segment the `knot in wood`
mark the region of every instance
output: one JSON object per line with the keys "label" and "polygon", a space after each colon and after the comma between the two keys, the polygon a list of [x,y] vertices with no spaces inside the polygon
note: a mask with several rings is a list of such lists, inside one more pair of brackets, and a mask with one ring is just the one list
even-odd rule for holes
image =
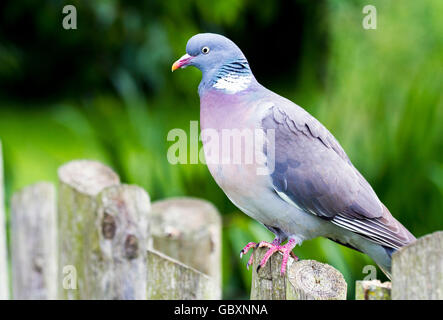
{"label": "knot in wood", "polygon": [[178,229],[172,226],[168,226],[170,225],[166,226],[165,227],[164,231],[166,236],[169,238],[179,238],[181,234],[181,231]]}
{"label": "knot in wood", "polygon": [[41,257],[35,257],[33,260],[33,270],[41,274],[43,271],[44,259]]}
{"label": "knot in wood", "polygon": [[128,235],[126,238],[124,246],[125,253],[125,257],[130,260],[138,257],[138,240],[136,236],[132,235]]}
{"label": "knot in wood", "polygon": [[116,229],[116,225],[115,220],[113,216],[107,213],[105,213],[104,216],[102,223],[102,232],[105,239],[112,239],[115,235]]}

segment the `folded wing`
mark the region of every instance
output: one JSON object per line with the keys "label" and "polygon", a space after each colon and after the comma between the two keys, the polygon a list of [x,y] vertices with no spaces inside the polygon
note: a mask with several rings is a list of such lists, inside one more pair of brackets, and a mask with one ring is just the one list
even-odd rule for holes
{"label": "folded wing", "polygon": [[[318,121],[303,109],[288,100],[283,100],[271,107],[261,122],[265,130],[273,129],[275,133],[275,153],[265,151],[269,161],[274,161],[275,169],[272,175],[272,179],[275,191],[283,200],[308,212],[327,220],[341,227],[357,233],[381,245],[396,249],[414,240],[414,236],[395,219],[381,202],[369,184],[352,164],[348,157],[338,142],[328,130]],[[276,159],[269,159],[272,155]],[[268,145],[265,149],[272,147]]]}

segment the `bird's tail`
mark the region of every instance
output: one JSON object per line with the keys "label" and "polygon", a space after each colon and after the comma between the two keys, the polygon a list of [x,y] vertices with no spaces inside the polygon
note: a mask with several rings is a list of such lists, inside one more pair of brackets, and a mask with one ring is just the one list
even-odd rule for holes
{"label": "bird's tail", "polygon": [[383,246],[389,258],[389,264],[384,265],[378,264],[380,268],[391,281],[391,267],[392,255],[400,249],[405,246],[411,243],[416,241],[416,237],[406,228],[397,220],[393,217],[387,208],[383,204],[384,210],[384,216],[390,216],[390,222],[391,226],[394,226],[393,230],[396,230],[397,235],[403,240],[396,243],[396,247]]}
{"label": "bird's tail", "polygon": [[391,270],[388,270],[383,267],[384,266],[378,265],[379,267],[382,271],[387,277],[390,280],[392,280],[392,277]]}

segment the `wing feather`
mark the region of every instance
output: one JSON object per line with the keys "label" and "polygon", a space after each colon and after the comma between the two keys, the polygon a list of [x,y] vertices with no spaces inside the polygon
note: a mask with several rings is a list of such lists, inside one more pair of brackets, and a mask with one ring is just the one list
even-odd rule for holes
{"label": "wing feather", "polygon": [[267,130],[271,129],[275,130],[275,147],[274,158],[267,161],[275,161],[275,169],[271,176],[276,193],[285,201],[303,210],[328,220],[341,227],[357,233],[379,244],[396,249],[414,240],[414,236],[396,220],[378,198],[370,185],[352,164],[342,147],[334,137],[321,123],[300,107],[287,100],[282,98],[278,105],[274,104],[262,120],[262,127]]}

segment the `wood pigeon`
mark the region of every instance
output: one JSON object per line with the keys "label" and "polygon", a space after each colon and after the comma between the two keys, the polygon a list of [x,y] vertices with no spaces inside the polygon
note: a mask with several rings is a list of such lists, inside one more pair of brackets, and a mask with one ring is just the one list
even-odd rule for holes
{"label": "wood pigeon", "polygon": [[[276,236],[272,244],[264,241],[247,244],[241,252],[241,256],[253,247],[269,247],[259,267],[264,266],[271,255],[277,252],[283,253],[281,272],[285,272],[287,261],[294,247],[304,240],[322,236],[369,255],[389,277],[393,252],[415,240],[414,236],[394,218],[379,199],[370,185],[354,166],[337,140],[320,122],[298,105],[265,88],[257,82],[244,55],[234,42],[221,35],[202,32],[190,38],[186,47],[186,54],[173,64],[172,71],[192,65],[202,71],[202,79],[198,89],[200,100],[200,121],[204,151],[207,158],[218,154],[219,161],[207,161],[208,167],[215,180],[231,201],[242,211],[268,228]],[[236,152],[246,152],[246,143],[241,143],[240,148],[229,147],[232,153],[221,157],[223,143],[209,143],[215,138],[205,139],[202,132],[218,133],[223,138],[223,133],[235,131],[246,137],[247,132],[261,132],[260,138],[254,140],[254,151],[263,161],[231,161]],[[257,169],[260,163],[267,169],[264,174]],[[214,145],[219,146],[219,150],[214,150]],[[247,265],[252,264],[252,256]]]}

